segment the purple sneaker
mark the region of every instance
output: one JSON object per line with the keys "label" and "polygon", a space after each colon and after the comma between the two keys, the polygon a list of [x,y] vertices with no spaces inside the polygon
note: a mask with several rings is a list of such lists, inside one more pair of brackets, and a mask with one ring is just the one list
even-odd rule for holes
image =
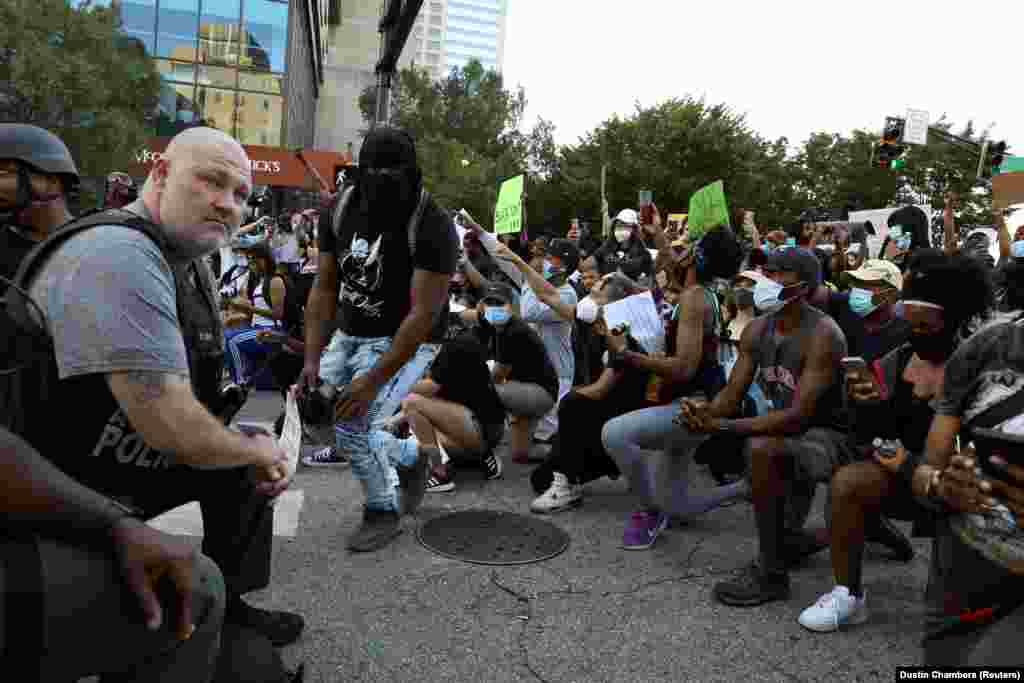
{"label": "purple sneaker", "polygon": [[627,550],[646,550],[653,546],[660,532],[668,526],[669,516],[662,512],[633,512],[624,532],[623,541],[623,547]]}

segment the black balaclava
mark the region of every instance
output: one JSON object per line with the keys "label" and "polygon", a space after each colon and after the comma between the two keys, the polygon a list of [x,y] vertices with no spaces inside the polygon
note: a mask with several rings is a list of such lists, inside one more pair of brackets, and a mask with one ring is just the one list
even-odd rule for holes
{"label": "black balaclava", "polygon": [[[418,200],[422,186],[422,174],[418,166],[414,141],[410,135],[401,130],[390,128],[375,128],[368,133],[361,147],[359,159],[360,172],[359,191],[361,206],[367,213],[375,230],[386,231],[403,229]],[[395,175],[375,175],[374,170],[385,169],[400,171]]]}

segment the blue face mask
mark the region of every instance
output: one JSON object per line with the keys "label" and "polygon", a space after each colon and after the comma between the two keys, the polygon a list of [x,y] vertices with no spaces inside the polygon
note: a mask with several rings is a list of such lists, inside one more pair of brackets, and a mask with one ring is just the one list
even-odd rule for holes
{"label": "blue face mask", "polygon": [[912,235],[905,234],[902,226],[896,225],[898,226],[892,226],[889,230],[889,237],[896,243],[898,250],[905,251],[910,247],[912,239]]}
{"label": "blue face mask", "polygon": [[796,238],[791,237],[786,239],[786,246],[791,247],[796,247],[797,243]]}
{"label": "blue face mask", "polygon": [[1013,258],[1020,259],[1024,258],[1024,240],[1014,241],[1011,245],[1011,254]]}
{"label": "blue face mask", "polygon": [[864,318],[878,308],[878,304],[873,304],[873,293],[869,290],[861,288],[851,288],[849,296],[849,305],[851,310],[859,317]]}
{"label": "blue face mask", "polygon": [[493,326],[503,326],[510,320],[510,312],[504,307],[490,306],[486,306],[484,310],[484,319]]}

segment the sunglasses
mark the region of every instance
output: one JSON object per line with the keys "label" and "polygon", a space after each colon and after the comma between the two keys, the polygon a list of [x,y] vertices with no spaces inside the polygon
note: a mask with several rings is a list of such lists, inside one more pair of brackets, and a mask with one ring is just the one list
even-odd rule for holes
{"label": "sunglasses", "polygon": [[126,184],[133,184],[134,182],[132,178],[125,173],[115,172],[111,173],[107,176],[107,182],[116,182]]}

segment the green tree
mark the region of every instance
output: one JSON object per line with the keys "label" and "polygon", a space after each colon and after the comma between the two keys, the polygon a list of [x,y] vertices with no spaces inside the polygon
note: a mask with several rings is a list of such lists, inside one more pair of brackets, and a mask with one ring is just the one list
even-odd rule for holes
{"label": "green tree", "polygon": [[5,48],[0,59],[0,122],[30,123],[50,130],[63,139],[69,147],[83,176],[100,177],[114,169],[125,169],[150,133],[149,124],[158,102],[160,78],[144,47],[121,33],[118,16],[110,9],[85,3],[73,5],[65,0],[8,0],[0,4],[0,44]]}
{"label": "green tree", "polygon": [[653,190],[655,202],[662,211],[687,211],[691,194],[717,179],[723,179],[730,207],[757,209],[759,224],[777,222],[793,210],[794,197],[784,138],[773,143],[764,140],[749,128],[743,116],[733,112],[724,104],[710,105],[701,99],[685,97],[672,99],[651,107],[636,106],[635,112],[627,118],[614,116],[583,137],[579,145],[561,150],[561,174],[556,181],[565,184],[561,196],[572,199],[574,213],[600,221],[600,171],[602,164],[608,163],[607,194],[610,210],[614,213],[623,208],[636,206],[638,190]]}
{"label": "green tree", "polygon": [[[544,210],[537,200],[545,198],[546,178],[557,171],[559,160],[550,122],[541,120],[528,135],[520,131],[527,98],[522,88],[508,89],[498,72],[485,69],[474,59],[464,67],[452,69],[446,77],[434,82],[427,72],[414,66],[401,70],[395,80],[389,124],[406,130],[416,138],[418,156],[427,186],[442,205],[452,209],[465,208],[483,223],[491,222],[499,184],[506,179],[522,173],[527,173],[527,213],[530,226],[543,222]],[[372,123],[376,109],[376,89],[368,88],[361,94],[359,106],[368,126]]]}

